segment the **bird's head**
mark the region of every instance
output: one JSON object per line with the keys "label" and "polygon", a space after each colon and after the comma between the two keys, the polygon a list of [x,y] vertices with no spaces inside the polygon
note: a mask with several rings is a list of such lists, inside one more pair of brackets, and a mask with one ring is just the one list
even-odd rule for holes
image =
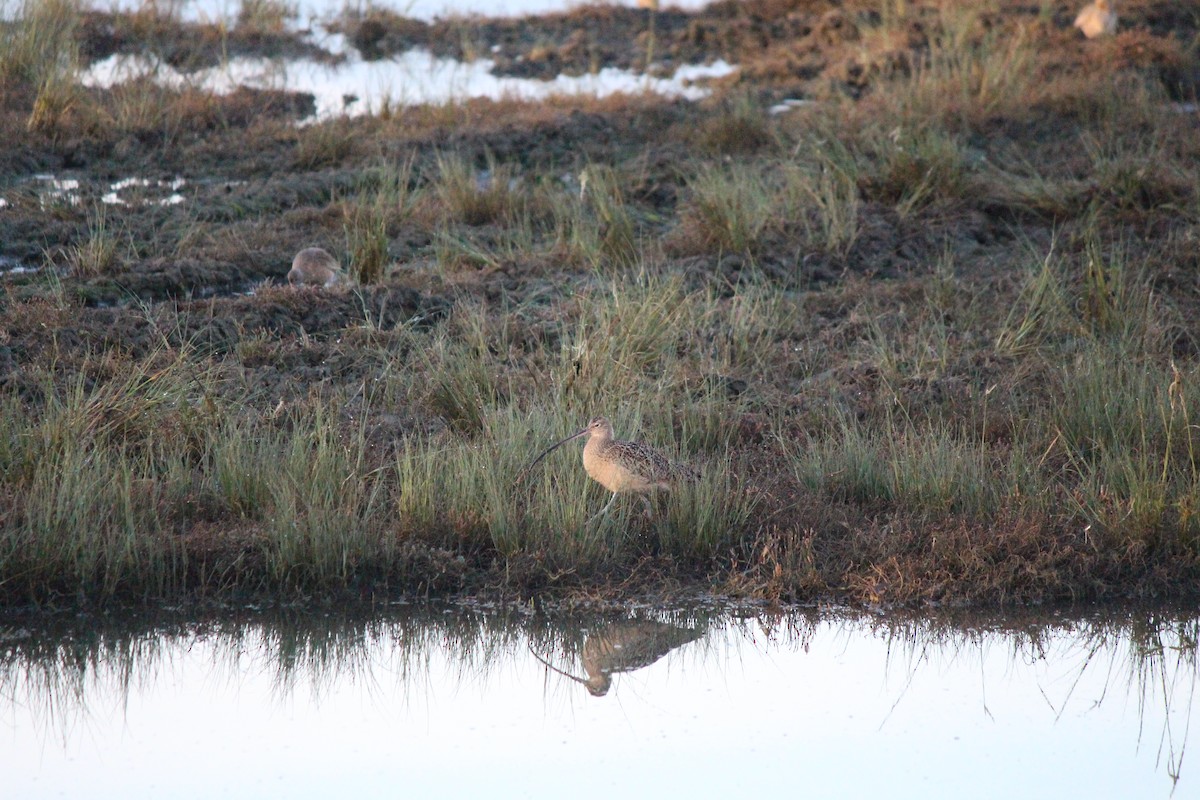
{"label": "bird's head", "polygon": [[602,416],[598,416],[591,419],[587,425],[579,434],[612,436],[613,429],[611,424],[607,418]]}

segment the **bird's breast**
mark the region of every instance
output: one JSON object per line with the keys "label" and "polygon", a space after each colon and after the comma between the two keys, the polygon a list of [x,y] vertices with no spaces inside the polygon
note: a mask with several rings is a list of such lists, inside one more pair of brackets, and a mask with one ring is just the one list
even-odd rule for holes
{"label": "bird's breast", "polygon": [[583,461],[585,469],[589,476],[613,493],[625,490],[629,484],[632,476],[626,468],[600,445],[594,438],[585,446],[583,454]]}

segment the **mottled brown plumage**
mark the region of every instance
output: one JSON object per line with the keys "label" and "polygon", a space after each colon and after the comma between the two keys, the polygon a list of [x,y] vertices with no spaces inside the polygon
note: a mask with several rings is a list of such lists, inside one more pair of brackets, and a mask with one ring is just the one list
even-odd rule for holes
{"label": "mottled brown plumage", "polygon": [[576,436],[588,433],[589,437],[583,451],[583,461],[585,469],[592,478],[612,492],[632,491],[642,493],[660,489],[669,490],[674,473],[671,463],[656,450],[640,442],[614,440],[612,424],[605,418],[598,417],[590,421],[587,427]]}
{"label": "mottled brown plumage", "polygon": [[650,620],[627,620],[608,625],[589,633],[583,645],[580,659],[587,677],[579,677],[555,666],[531,648],[533,655],[548,668],[585,686],[592,696],[604,696],[612,686],[612,674],[630,672],[649,666],[674,649],[700,638],[705,632],[698,628],[688,628]]}
{"label": "mottled brown plumage", "polygon": [[345,276],[335,258],[321,247],[309,247],[298,252],[287,275],[288,284],[329,288],[345,281]]}
{"label": "mottled brown plumage", "polygon": [[615,440],[611,423],[605,417],[595,417],[581,430],[563,439],[541,453],[522,473],[528,471],[550,452],[565,443],[585,435],[589,437],[583,451],[583,464],[589,476],[613,493],[607,505],[588,522],[605,513],[621,492],[639,493],[649,509],[645,495],[658,490],[668,491],[679,481],[694,477],[694,472],[687,466],[671,462],[654,448],[640,442]]}
{"label": "mottled brown plumage", "polygon": [[583,682],[592,696],[604,696],[611,686],[613,673],[630,672],[650,665],[675,648],[699,638],[703,631],[650,620],[619,622],[587,635],[581,654],[581,663],[588,677]]}

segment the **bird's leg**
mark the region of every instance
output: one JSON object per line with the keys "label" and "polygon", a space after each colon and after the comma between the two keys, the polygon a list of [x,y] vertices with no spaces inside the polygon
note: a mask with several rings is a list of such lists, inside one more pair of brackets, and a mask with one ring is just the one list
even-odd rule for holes
{"label": "bird's leg", "polygon": [[601,511],[594,515],[585,522],[585,526],[591,523],[605,514],[613,504],[617,497],[617,493],[614,492],[608,503],[601,509]]}

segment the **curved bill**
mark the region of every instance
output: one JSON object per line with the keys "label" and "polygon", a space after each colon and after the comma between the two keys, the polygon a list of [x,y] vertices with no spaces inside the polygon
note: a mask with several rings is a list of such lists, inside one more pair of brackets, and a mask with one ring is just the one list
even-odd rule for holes
{"label": "curved bill", "polygon": [[529,645],[529,651],[538,661],[551,670],[569,679],[577,682],[586,686],[588,684],[588,680],[573,675],[568,672],[557,667],[552,664],[535,651],[531,645]]}
{"label": "curved bill", "polygon": [[526,474],[538,463],[551,452],[560,446],[566,443],[587,434],[589,430],[586,426],[584,428],[549,447],[536,457],[532,462],[519,472],[517,476],[514,480],[514,484],[520,483]]}

